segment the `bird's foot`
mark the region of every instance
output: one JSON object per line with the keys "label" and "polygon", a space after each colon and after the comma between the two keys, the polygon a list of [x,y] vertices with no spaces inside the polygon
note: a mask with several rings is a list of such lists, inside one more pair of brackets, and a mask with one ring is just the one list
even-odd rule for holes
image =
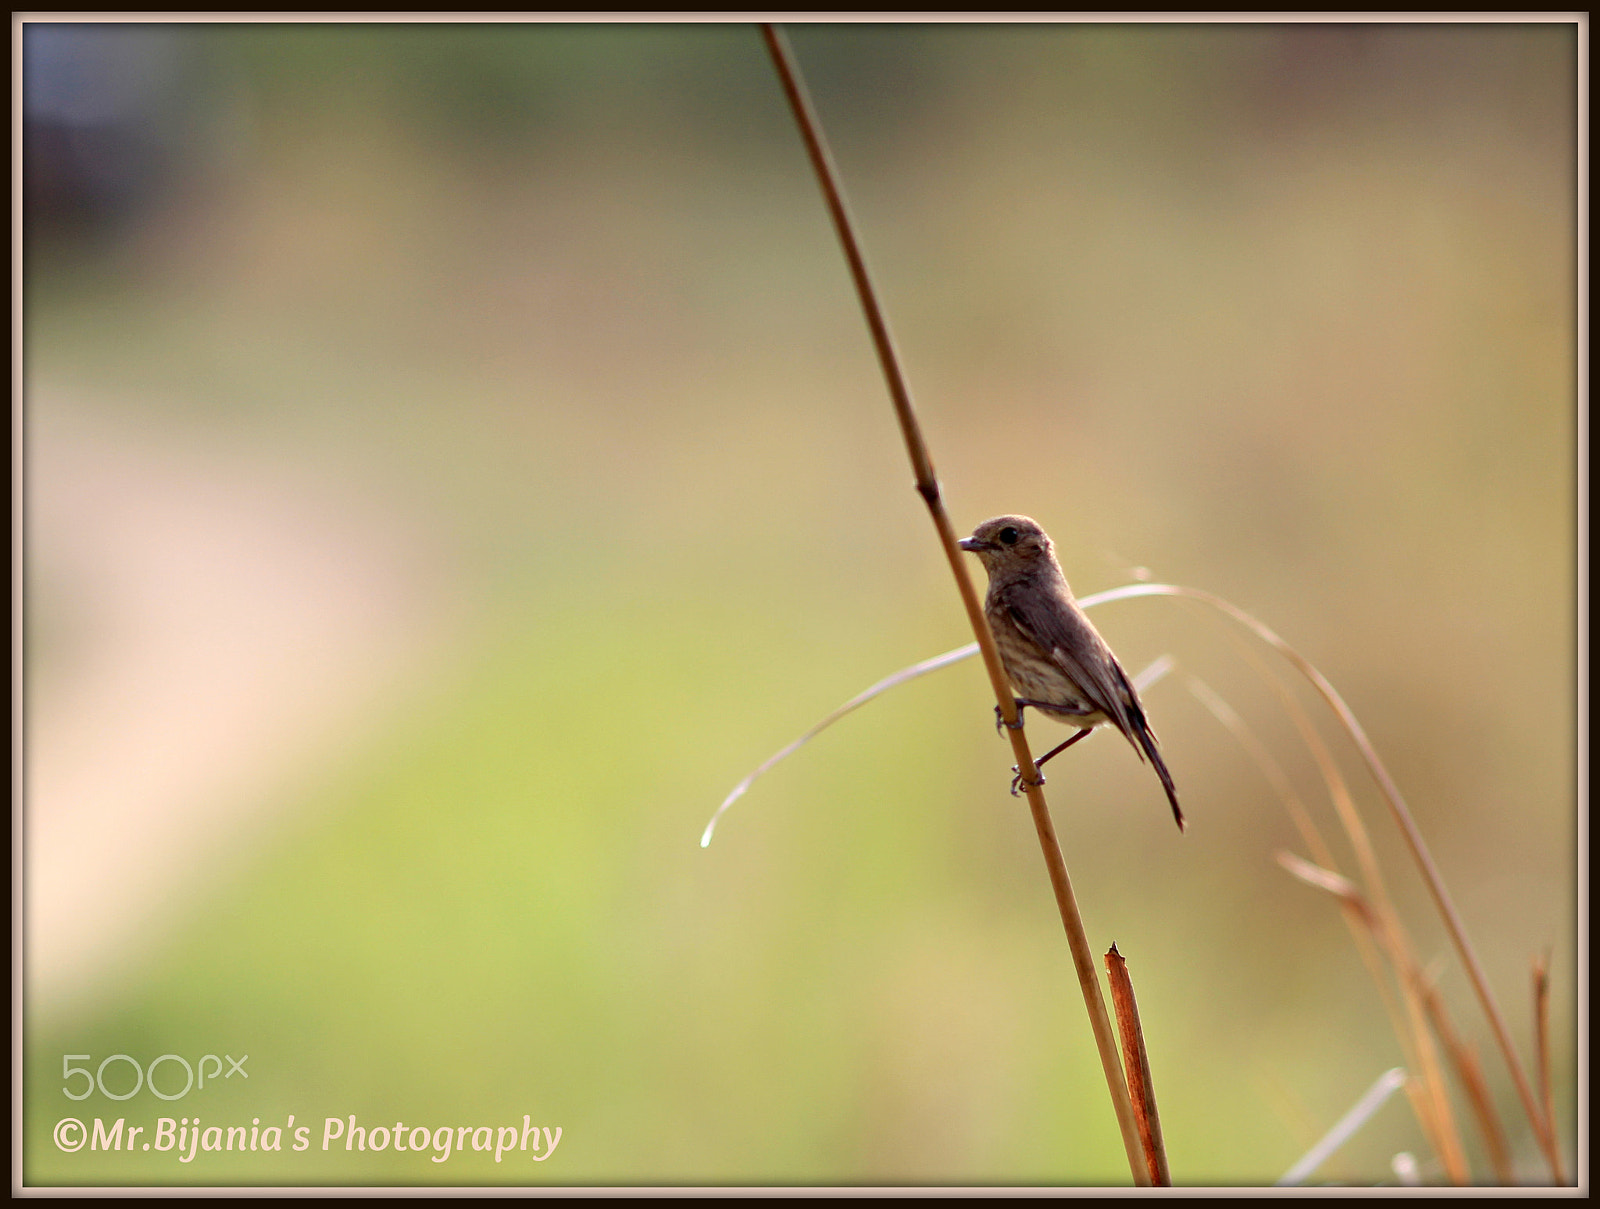
{"label": "bird's foot", "polygon": [[[1016,765],[1012,766],[1013,776],[1010,791],[1012,796],[1021,796],[1023,782],[1023,777]],[[1036,762],[1033,769],[1038,775],[1037,781],[1026,782],[1030,785],[1041,787],[1045,784],[1045,779]]]}
{"label": "bird's foot", "polygon": [[[1010,729],[1023,729],[1023,711],[1026,703],[1018,698],[1015,703],[1017,715],[1017,723]],[[996,705],[995,710],[996,719],[995,723],[997,734],[1001,732],[1004,721],[1004,717],[999,705]]]}

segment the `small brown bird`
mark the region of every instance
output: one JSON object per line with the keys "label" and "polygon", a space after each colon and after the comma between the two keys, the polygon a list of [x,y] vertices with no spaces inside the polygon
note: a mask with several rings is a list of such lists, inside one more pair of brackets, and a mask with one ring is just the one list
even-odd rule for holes
{"label": "small brown bird", "polygon": [[1027,705],[1080,731],[1035,762],[1035,769],[1104,723],[1116,726],[1143,759],[1147,755],[1163,785],[1180,830],[1185,826],[1174,785],[1136,692],[1111,650],[1078,605],[1055,556],[1052,542],[1039,525],[1028,517],[1012,515],[988,519],[958,545],[981,558],[990,580],[984,609],[1005,671],[1017,691],[1018,714]]}

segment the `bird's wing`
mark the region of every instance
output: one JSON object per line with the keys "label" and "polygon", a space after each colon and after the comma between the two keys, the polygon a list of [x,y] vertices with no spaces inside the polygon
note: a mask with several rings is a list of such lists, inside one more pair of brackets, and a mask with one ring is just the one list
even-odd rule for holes
{"label": "bird's wing", "polygon": [[[1173,781],[1158,749],[1156,736],[1147,721],[1136,692],[1117,660],[1084,614],[1069,600],[1052,599],[1049,593],[1031,590],[1004,593],[1001,601],[1018,629],[1056,662],[1097,709],[1104,713],[1127,739],[1142,761],[1148,758],[1158,774],[1180,830],[1186,825]],[[1079,659],[1073,651],[1098,652],[1099,658]]]}
{"label": "bird's wing", "polygon": [[[1129,710],[1138,711],[1137,699],[1119,664],[1094,627],[1070,599],[1054,599],[1034,585],[1032,590],[1005,593],[1004,605],[1018,628],[1061,667],[1096,709],[1101,710],[1130,741],[1143,759],[1144,754],[1135,740],[1136,727]],[[1080,659],[1074,651],[1098,651],[1100,658]]]}

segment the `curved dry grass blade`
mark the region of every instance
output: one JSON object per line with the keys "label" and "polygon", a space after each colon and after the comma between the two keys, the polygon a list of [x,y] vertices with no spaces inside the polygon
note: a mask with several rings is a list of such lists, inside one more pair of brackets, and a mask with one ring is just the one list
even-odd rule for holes
{"label": "curved dry grass blade", "polygon": [[[853,697],[821,720],[799,737],[770,757],[739,782],[720,805],[702,834],[700,845],[703,849],[709,845],[718,821],[730,806],[747,791],[755,780],[823,731],[859,707],[892,688],[926,674],[970,657],[978,651],[977,643],[971,643],[897,671]],[[1142,693],[1169,673],[1175,665],[1170,656],[1161,656],[1132,678],[1136,687]]]}
{"label": "curved dry grass blade", "polygon": [[709,845],[718,821],[726,810],[749,789],[754,780],[841,718],[893,687],[969,657],[977,652],[977,643],[969,643],[964,646],[910,666],[883,679],[849,700],[829,714],[798,738],[770,757],[738,783],[723,801],[704,830],[700,842],[702,848]]}
{"label": "curved dry grass blade", "polygon": [[1279,1187],[1299,1186],[1377,1112],[1392,1095],[1406,1083],[1405,1072],[1400,1068],[1393,1068],[1383,1073],[1334,1127],[1275,1184]]}

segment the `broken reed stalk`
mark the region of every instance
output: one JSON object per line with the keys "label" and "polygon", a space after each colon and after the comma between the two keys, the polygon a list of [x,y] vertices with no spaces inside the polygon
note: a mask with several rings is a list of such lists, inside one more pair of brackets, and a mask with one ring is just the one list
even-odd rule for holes
{"label": "broken reed stalk", "polygon": [[1154,1092],[1148,1058],[1134,992],[1126,962],[1114,944],[1104,956],[1125,1063],[1130,1096],[1134,1109],[1152,1186],[1171,1187],[1171,1180]]}
{"label": "broken reed stalk", "polygon": [[[842,189],[786,39],[774,24],[763,23],[760,29],[804,143],[845,256],[887,385],[915,476],[915,487],[927,506],[968,615],[1020,769],[1032,768],[1033,760],[1003,668],[942,499],[938,483],[889,331],[844,203]],[[1095,964],[1041,786],[1022,780],[1068,940],[1134,1182],[1142,1186],[1149,1183],[1138,1131]]]}

